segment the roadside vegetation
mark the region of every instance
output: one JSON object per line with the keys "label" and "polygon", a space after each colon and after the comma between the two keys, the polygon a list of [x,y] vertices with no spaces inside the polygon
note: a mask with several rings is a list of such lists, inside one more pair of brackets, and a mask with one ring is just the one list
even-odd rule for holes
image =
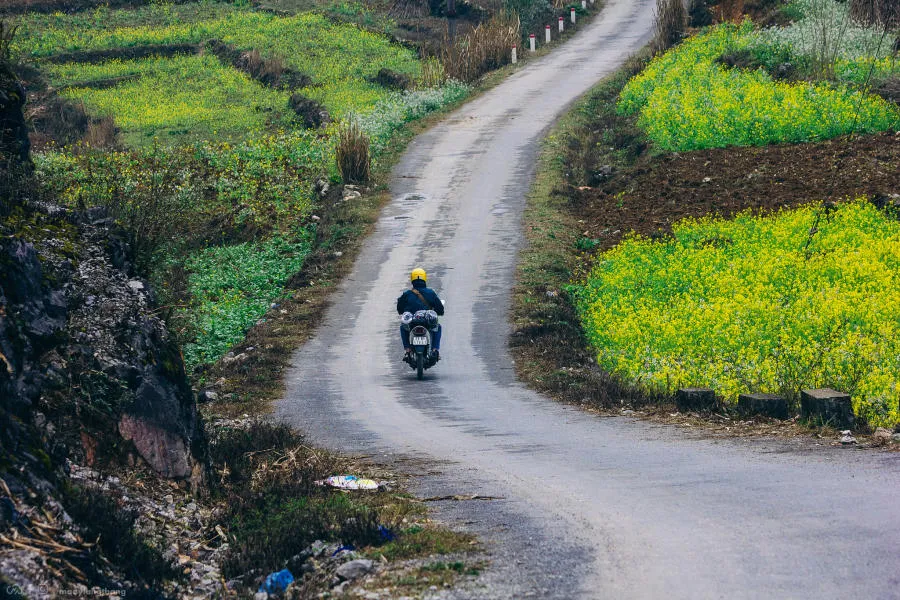
{"label": "roadside vegetation", "polygon": [[669,401],[679,387],[711,387],[725,411],[735,409],[739,393],[775,392],[797,405],[800,389],[829,386],[852,394],[854,411],[864,428],[900,426],[891,310],[898,259],[896,212],[900,110],[891,91],[899,73],[894,20],[853,20],[861,2],[835,3],[830,0],[805,0],[793,3],[755,3],[750,13],[768,26],[762,27],[722,3],[703,14],[705,3],[695,1],[689,16],[708,27],[672,26],[661,1],[662,35],[680,41],[684,30],[691,34],[668,50],[666,40],[656,43],[657,55],[639,59],[599,86],[568,116],[548,145],[526,221],[529,246],[521,261],[513,345],[519,371],[538,388],[575,402],[607,407],[648,407]]}

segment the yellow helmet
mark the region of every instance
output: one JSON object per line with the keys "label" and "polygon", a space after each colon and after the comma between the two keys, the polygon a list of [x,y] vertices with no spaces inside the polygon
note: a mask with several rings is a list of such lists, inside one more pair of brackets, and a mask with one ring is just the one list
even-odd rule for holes
{"label": "yellow helmet", "polygon": [[411,273],[410,279],[412,283],[418,279],[422,280],[423,282],[427,282],[427,276],[425,270],[421,268],[415,268]]}

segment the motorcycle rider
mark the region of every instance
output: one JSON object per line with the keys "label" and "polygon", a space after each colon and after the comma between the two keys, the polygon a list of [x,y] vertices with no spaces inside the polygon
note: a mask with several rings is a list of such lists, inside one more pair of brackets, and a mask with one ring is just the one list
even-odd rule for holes
{"label": "motorcycle rider", "polygon": [[[411,273],[410,278],[412,289],[406,291],[397,299],[397,312],[401,315],[406,312],[416,313],[421,310],[434,310],[439,316],[444,314],[443,302],[434,291],[426,286],[427,278],[425,270],[421,268],[415,268]],[[440,357],[439,352],[442,329],[439,324],[436,329],[432,331],[432,357],[437,361]],[[411,354],[412,350],[409,344],[408,334],[402,324],[399,332],[407,357]]]}

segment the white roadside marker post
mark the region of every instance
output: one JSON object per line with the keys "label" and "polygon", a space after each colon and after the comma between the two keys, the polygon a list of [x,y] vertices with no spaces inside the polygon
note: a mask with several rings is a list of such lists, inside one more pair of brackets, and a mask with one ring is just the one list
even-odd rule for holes
{"label": "white roadside marker post", "polygon": [[545,41],[548,45],[551,41],[551,27],[550,25],[546,25],[545,30]]}
{"label": "white roadside marker post", "polygon": [[571,21],[574,25],[576,22],[576,9],[573,7],[570,12]]}
{"label": "white roadside marker post", "polygon": [[564,19],[561,15],[559,18],[559,23],[558,25],[559,31],[561,34],[564,30]]}
{"label": "white roadside marker post", "polygon": [[529,37],[530,51],[530,52],[534,53],[536,49],[536,45],[535,34],[531,33]]}
{"label": "white roadside marker post", "polygon": [[511,60],[512,64],[516,64],[517,62],[517,46],[513,44],[511,51]]}
{"label": "white roadside marker post", "polygon": [[587,0],[582,0],[581,5],[582,3],[582,8],[585,9],[587,8]]}

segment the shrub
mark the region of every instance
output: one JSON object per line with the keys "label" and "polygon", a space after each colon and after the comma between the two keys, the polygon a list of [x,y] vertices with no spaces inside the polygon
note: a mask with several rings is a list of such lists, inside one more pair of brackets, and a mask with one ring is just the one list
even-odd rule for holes
{"label": "shrub", "polygon": [[889,29],[900,26],[900,4],[895,0],[850,0],[850,13],[853,18],[865,25],[872,26],[881,26]]}
{"label": "shrub", "polygon": [[[765,52],[765,46],[787,48],[792,54],[808,63],[806,70],[812,79],[844,78],[841,72],[847,70],[847,62],[855,66],[855,72],[867,71],[866,61],[884,61],[890,57],[892,40],[886,31],[871,27],[858,25],[851,19],[847,3],[834,0],[795,0],[793,5],[800,13],[799,18],[789,26],[782,28],[775,27],[762,30],[748,39],[754,52]],[[894,60],[887,70],[896,72],[900,67]]]}
{"label": "shrub", "polygon": [[712,24],[713,17],[708,4],[707,0],[691,0],[688,14],[690,26],[696,28],[708,26]]}
{"label": "shrub", "polygon": [[[524,33],[535,32],[543,27],[545,23],[548,23],[555,19],[554,2],[547,0],[504,0],[504,8],[508,13],[518,15],[521,23],[521,31]],[[560,0],[558,8],[563,8],[566,4]]]}
{"label": "shrub", "polygon": [[369,146],[369,138],[361,128],[357,120],[351,115],[340,131],[336,151],[336,162],[343,180],[348,183],[365,183],[369,181],[371,164]]}
{"label": "shrub", "polygon": [[486,22],[479,25],[468,34],[444,46],[441,53],[441,61],[448,76],[464,82],[472,82],[487,71],[501,67],[511,61],[511,48],[520,42],[520,21],[514,13],[502,12]]}

